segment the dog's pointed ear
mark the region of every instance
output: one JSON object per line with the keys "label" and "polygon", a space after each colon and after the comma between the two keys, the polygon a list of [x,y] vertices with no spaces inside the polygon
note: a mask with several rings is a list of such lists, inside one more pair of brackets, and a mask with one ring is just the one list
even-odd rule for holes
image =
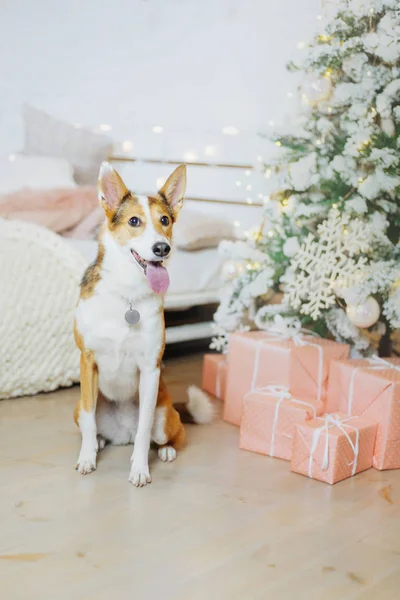
{"label": "dog's pointed ear", "polygon": [[186,188],[186,165],[180,165],[170,176],[159,192],[160,195],[169,206],[175,219],[176,219],[183,204],[183,201]]}
{"label": "dog's pointed ear", "polygon": [[98,183],[98,194],[100,203],[105,211],[107,216],[113,215],[124,198],[129,194],[129,190],[128,190],[120,176],[108,162],[103,162],[100,168]]}

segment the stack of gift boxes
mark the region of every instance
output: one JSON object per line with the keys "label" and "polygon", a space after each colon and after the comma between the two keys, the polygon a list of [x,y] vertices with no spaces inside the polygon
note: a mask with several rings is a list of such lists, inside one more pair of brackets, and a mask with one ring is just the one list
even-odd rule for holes
{"label": "stack of gift boxes", "polygon": [[203,389],[224,401],[224,420],[240,428],[240,448],[290,461],[292,471],[332,484],[372,467],[379,469],[400,468],[400,359],[388,358],[349,359],[349,346],[309,335],[299,331],[278,333],[257,332],[231,334],[228,355],[209,354],[204,357],[203,378]]}

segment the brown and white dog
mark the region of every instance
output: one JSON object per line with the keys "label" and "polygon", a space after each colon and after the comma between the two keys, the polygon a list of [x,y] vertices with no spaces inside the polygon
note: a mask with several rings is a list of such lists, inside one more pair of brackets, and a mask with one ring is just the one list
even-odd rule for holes
{"label": "brown and white dog", "polygon": [[[148,463],[149,446],[152,441],[158,445],[158,455],[164,461],[175,460],[177,450],[185,444],[185,430],[160,374],[161,362],[165,345],[163,298],[169,283],[168,272],[163,263],[171,249],[173,227],[182,206],[186,185],[186,168],[182,165],[177,168],[159,192],[150,197],[137,196],[130,192],[116,171],[107,163],[102,163],[98,186],[100,203],[104,209],[106,218],[100,234],[97,260],[85,271],[75,317],[75,340],[81,352],[81,395],[74,416],[82,435],[82,443],[76,469],[84,475],[96,469],[97,452],[108,442],[115,444],[134,443],[129,479],[135,486],[143,486],[151,481]],[[207,397],[195,388],[189,388],[188,410],[196,422],[209,422],[212,416],[212,408]]]}

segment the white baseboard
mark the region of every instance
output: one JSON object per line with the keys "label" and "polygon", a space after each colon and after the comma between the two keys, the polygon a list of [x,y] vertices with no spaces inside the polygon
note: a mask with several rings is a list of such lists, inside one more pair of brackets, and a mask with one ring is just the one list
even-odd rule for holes
{"label": "white baseboard", "polygon": [[166,343],[169,344],[193,340],[198,340],[210,338],[212,334],[212,321],[208,322],[205,322],[168,327],[166,329]]}

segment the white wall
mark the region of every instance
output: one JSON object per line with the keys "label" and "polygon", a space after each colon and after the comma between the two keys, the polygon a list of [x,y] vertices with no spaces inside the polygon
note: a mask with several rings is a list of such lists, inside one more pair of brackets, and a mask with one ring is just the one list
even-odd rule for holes
{"label": "white wall", "polygon": [[[0,0],[0,153],[17,151],[22,145],[22,130],[19,113],[21,104],[27,102],[68,120],[95,126],[101,123],[110,123],[116,140],[133,140],[136,154],[168,155],[190,150],[203,159],[205,145],[217,143],[221,160],[232,158],[220,147],[222,126],[233,125],[241,131],[240,136],[228,139],[236,158],[244,160],[257,152],[254,133],[268,129],[268,120],[282,121],[295,110],[296,101],[287,97],[287,92],[296,91],[296,78],[285,71],[285,62],[298,55],[297,43],[310,37],[319,24],[315,16],[321,11],[322,0],[118,0],[106,2],[99,0]],[[155,123],[165,126],[163,135],[152,134],[150,129]]]}

